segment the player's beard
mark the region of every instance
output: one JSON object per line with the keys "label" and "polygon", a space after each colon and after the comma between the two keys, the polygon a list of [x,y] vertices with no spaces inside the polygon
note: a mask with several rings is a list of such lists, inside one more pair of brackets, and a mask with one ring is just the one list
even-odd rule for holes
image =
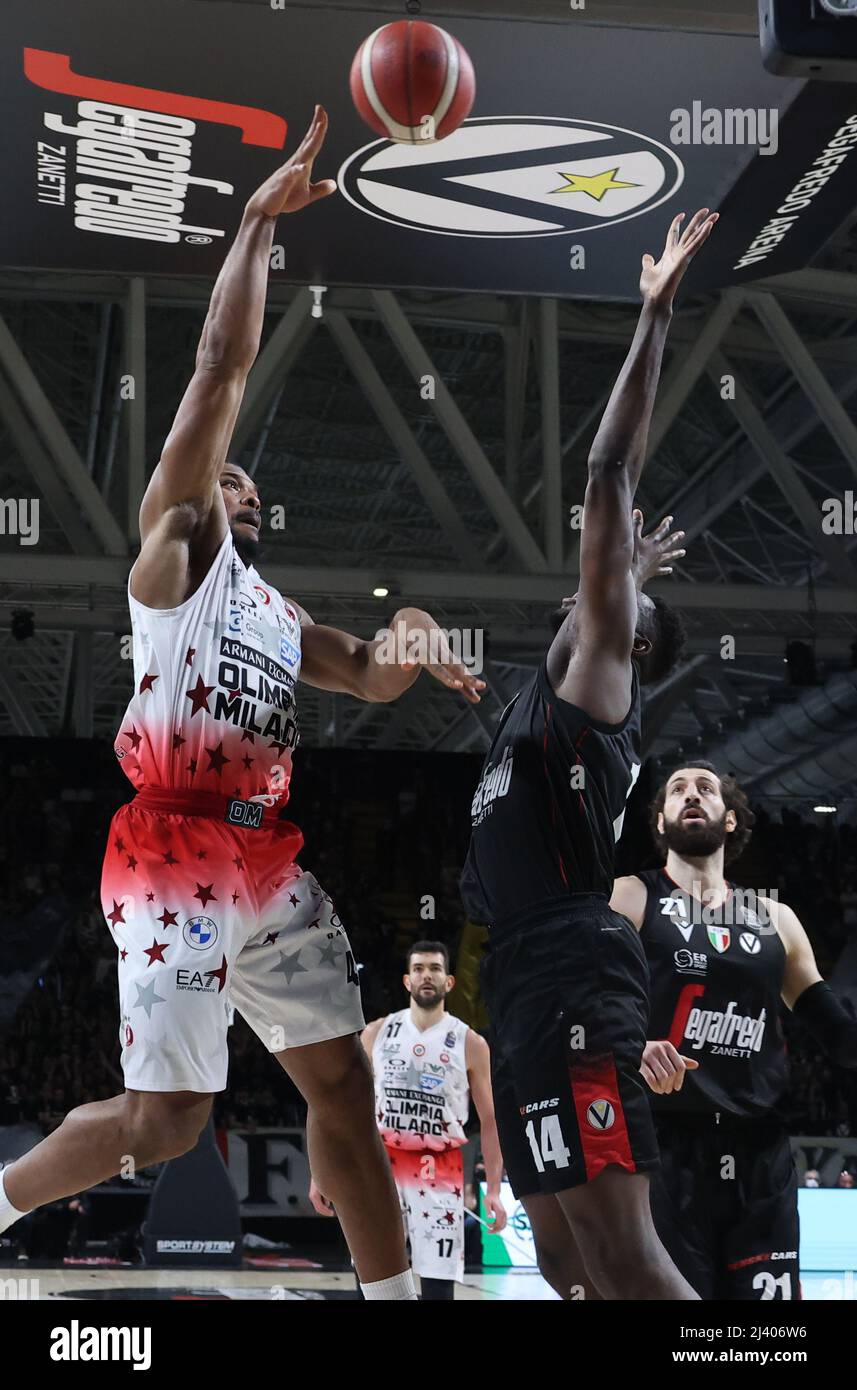
{"label": "player's beard", "polygon": [[250,536],[245,533],[239,533],[234,525],[230,528],[237,553],[246,566],[254,564],[258,558],[260,550],[260,535]]}
{"label": "player's beard", "polygon": [[671,822],[665,819],[663,833],[668,849],[682,856],[692,858],[705,858],[714,853],[726,843],[725,811],[717,820],[694,821],[689,823],[683,823],[681,819]]}
{"label": "player's beard", "polygon": [[432,985],[430,993],[428,989],[420,988],[412,992],[411,996],[416,1006],[427,1011],[435,1008],[443,1000],[443,994]]}

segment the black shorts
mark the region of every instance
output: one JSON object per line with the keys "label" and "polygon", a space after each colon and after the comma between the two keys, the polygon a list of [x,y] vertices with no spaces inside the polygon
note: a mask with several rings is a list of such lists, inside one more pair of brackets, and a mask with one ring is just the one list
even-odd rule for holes
{"label": "black shorts", "polygon": [[760,1121],[686,1117],[655,1115],[662,1165],[650,1188],[652,1212],[658,1234],[681,1273],[704,1300],[784,1300],[800,1298],[797,1177],[788,1136],[779,1124]]}
{"label": "black shorts", "polygon": [[647,1091],[639,1070],[648,1021],[648,969],[637,931],[599,895],[577,895],[572,899],[492,928],[482,972],[483,990],[491,1022],[492,1082],[499,1139],[509,1179],[517,1198],[545,1191],[553,1193],[586,1183],[612,1163],[634,1174],[657,1167],[657,1146]]}

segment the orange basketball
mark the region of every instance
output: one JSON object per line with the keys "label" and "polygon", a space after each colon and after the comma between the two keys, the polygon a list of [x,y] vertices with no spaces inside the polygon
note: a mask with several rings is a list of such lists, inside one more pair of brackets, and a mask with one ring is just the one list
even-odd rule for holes
{"label": "orange basketball", "polygon": [[469,114],[475,97],[475,72],[467,52],[456,39],[440,27],[422,20],[400,20],[378,28],[364,40],[354,57],[350,75],[350,88],[355,105],[364,122],[376,133],[401,143],[430,143],[454,132]]}

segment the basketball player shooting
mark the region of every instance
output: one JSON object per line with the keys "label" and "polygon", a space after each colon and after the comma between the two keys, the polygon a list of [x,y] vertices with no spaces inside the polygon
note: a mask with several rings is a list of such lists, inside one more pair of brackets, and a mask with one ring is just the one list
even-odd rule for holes
{"label": "basketball player shooting", "polygon": [[[54,1133],[0,1174],[0,1233],[34,1207],[80,1192],[126,1168],[129,1158],[141,1169],[192,1150],[211,1110],[212,1094],[226,1088],[228,1001],[236,1007],[301,1091],[308,1104],[307,1136],[313,1171],[336,1205],[367,1299],[415,1299],[392,1174],[374,1122],[372,1075],[358,1037],[364,1023],[355,961],[331,899],[295,861],[304,837],[277,813],[286,802],[297,730],[296,680],[373,701],[394,700],[419,676],[419,663],[385,664],[374,644],[321,625],[263,581],[253,563],[260,545],[261,503],[254,482],[226,456],[249,374],[259,349],[273,236],[278,216],[299,212],[336,191],[333,180],[311,181],[328,123],[320,106],[297,152],[254,193],[214,288],[190,382],[140,508],[142,548],[129,579],[136,688],[114,748],[138,794],[112,822],[102,881],[102,904],[118,950],[124,1094],[73,1110]],[[426,669],[445,686],[475,703],[484,684],[455,662],[429,614],[406,608],[393,619],[431,638],[411,645],[443,658]]]}
{"label": "basketball player shooting", "polygon": [[470,918],[491,925],[483,982],[492,1028],[492,1082],[501,1146],[512,1188],[527,1210],[538,1245],[556,1249],[563,1230],[573,1229],[590,1278],[604,1299],[695,1299],[697,1295],[671,1262],[655,1231],[650,1214],[648,1173],[657,1165],[657,1143],[640,1069],[648,1015],[647,974],[642,946],[631,924],[608,906],[614,873],[614,843],[620,836],[626,799],[640,768],[640,684],[665,677],[679,655],[679,624],[664,604],[641,593],[639,526],[631,508],[639,481],[675,292],[694,256],[710,235],[718,216],[703,208],[682,232],[683,214],[672,222],[660,261],[644,256],[640,286],[643,302],[638,328],[590,452],[581,537],[579,590],[556,614],[556,635],[541,667],[505,711],[495,735],[472,806],[472,838],[461,886]]}

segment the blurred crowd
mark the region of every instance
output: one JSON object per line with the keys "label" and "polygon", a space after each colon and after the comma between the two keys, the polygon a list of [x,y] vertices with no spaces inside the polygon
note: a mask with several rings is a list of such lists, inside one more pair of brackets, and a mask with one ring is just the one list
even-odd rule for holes
{"label": "blurred crowd", "polygon": [[[0,753],[0,954],[5,973],[21,927],[48,897],[61,904],[65,929],[50,962],[30,961],[25,998],[3,1032],[3,1001],[0,997],[0,1124],[31,1122],[49,1132],[73,1106],[121,1091],[114,944],[101,913],[97,887],[107,827],[112,810],[128,798],[129,788],[103,745],[13,740]],[[360,966],[365,1017],[370,1019],[404,1006],[403,963],[409,942],[424,936],[443,939],[454,957],[464,922],[456,885],[468,838],[470,802],[480,760],[456,755],[379,754],[333,750],[301,750],[288,815],[302,827],[306,839],[300,861],[333,897]],[[823,974],[829,972],[849,933],[857,932],[857,826],[814,826],[785,810],[781,817],[760,813],[749,852],[733,873],[737,882],[777,892],[797,911],[811,936]],[[224,1127],[300,1124],[304,1111],[299,1095],[242,1020],[230,1032],[230,1089],[216,1100],[215,1121]],[[807,1032],[788,1017],[786,1024],[792,1063],[789,1121],[793,1134],[848,1136],[855,1132],[854,1078],[830,1065]],[[631,818],[630,837],[638,868],[652,861],[640,814]]]}

